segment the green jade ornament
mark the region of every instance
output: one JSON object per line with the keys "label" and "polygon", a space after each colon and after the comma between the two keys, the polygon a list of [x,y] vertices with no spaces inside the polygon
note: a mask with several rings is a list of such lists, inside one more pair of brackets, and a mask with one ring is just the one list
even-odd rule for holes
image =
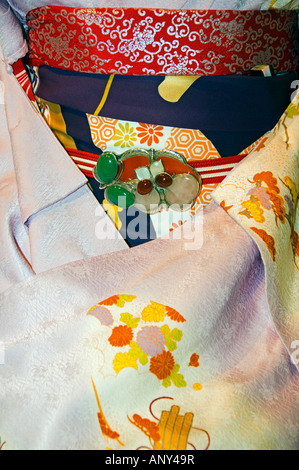
{"label": "green jade ornament", "polygon": [[128,208],[134,204],[135,200],[135,196],[130,191],[120,184],[115,184],[107,188],[107,196],[111,203],[120,207],[124,208]]}
{"label": "green jade ornament", "polygon": [[102,155],[99,159],[97,163],[96,169],[96,173],[98,177],[104,184],[108,184],[112,183],[115,179],[118,173],[119,168],[119,164],[115,156],[115,155],[108,153]]}

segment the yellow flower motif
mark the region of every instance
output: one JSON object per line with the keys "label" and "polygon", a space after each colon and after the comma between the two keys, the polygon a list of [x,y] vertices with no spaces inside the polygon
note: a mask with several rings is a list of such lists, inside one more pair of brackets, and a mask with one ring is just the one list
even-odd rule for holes
{"label": "yellow flower motif", "polygon": [[162,305],[151,301],[151,305],[149,305],[143,310],[142,315],[142,319],[147,322],[163,322],[166,314],[166,310],[165,306]]}
{"label": "yellow flower motif", "polygon": [[242,206],[245,210],[242,212],[240,212],[241,215],[245,215],[249,218],[253,218],[256,222],[263,223],[265,222],[264,212],[260,205],[259,201],[251,200],[247,200],[249,201],[243,201]]}
{"label": "yellow flower motif", "polygon": [[137,140],[137,134],[135,131],[134,127],[130,127],[129,122],[124,125],[121,123],[119,123],[119,128],[116,130],[115,135],[112,139],[116,142],[113,146],[118,147],[120,146],[121,148],[130,147],[134,146],[134,142],[138,141]]}
{"label": "yellow flower motif", "polygon": [[120,230],[122,226],[122,223],[119,217],[119,212],[123,212],[123,208],[121,208],[115,205],[109,204],[105,199],[103,202],[103,207],[104,209],[108,214],[111,219],[114,223],[117,230]]}
{"label": "yellow flower motif", "polygon": [[114,369],[117,374],[122,370],[125,368],[132,368],[136,370],[138,369],[137,360],[131,354],[127,353],[117,353],[113,362]]}

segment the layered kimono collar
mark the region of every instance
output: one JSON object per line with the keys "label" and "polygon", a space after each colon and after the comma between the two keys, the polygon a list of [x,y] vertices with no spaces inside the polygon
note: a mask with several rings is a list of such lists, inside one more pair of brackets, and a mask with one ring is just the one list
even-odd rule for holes
{"label": "layered kimono collar", "polygon": [[[11,142],[14,165],[18,188],[18,194],[23,224],[33,215],[42,210],[65,198],[86,184],[86,179],[73,163],[63,148],[55,138],[40,114],[33,112],[33,104],[28,100],[13,74],[8,74],[3,54],[0,48],[0,75],[5,92],[9,99],[5,100],[6,113]],[[39,148],[43,148],[43,155],[40,154]]]}
{"label": "layered kimono collar", "polygon": [[244,161],[235,168],[213,194],[213,199],[224,208],[233,219],[242,226],[258,245],[265,265],[269,304],[277,330],[291,355],[298,349],[299,341],[299,212],[298,200],[299,180],[299,150],[298,146],[299,124],[299,93],[292,102],[274,129],[268,136],[268,141],[261,146],[256,148]]}

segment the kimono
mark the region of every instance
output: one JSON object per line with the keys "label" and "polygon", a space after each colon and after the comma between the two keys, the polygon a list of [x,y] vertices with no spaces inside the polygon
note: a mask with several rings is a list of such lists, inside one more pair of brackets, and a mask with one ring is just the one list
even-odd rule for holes
{"label": "kimono", "polygon": [[[120,109],[118,116],[85,111],[85,103],[63,102],[59,85],[45,89],[46,80],[54,81],[55,68],[31,66],[32,89],[23,71],[13,67],[28,49],[20,26],[33,8],[51,7],[51,2],[33,1],[0,2],[0,130],[0,216],[1,220],[0,279],[0,448],[4,450],[39,449],[113,450],[299,450],[299,249],[298,200],[299,182],[298,159],[299,98],[295,74],[290,76],[290,94],[287,105],[275,123],[235,152],[239,159],[222,167],[231,147],[221,151],[193,122],[193,116],[181,117],[163,115],[163,122],[140,121],[136,109]],[[214,162],[207,175],[222,179],[208,186],[202,169],[203,191],[194,205],[183,214],[164,209],[163,224],[157,223],[159,213],[146,215],[155,230],[151,241],[134,245],[122,235],[124,210],[104,200],[95,188],[93,174],[81,157],[92,151],[99,159],[103,153],[136,148],[188,153],[187,165],[195,159]],[[277,9],[296,10],[297,2],[273,1],[219,2],[152,2],[152,9],[260,10]],[[95,14],[100,2],[72,0],[72,6]],[[57,84],[64,84],[63,74],[73,88],[72,70],[57,71]],[[67,117],[76,106],[80,119],[77,126]],[[128,77],[134,85],[137,97],[143,78]],[[125,7],[147,8],[142,2],[126,2]],[[155,87],[162,84],[165,76],[151,78]],[[78,137],[87,124],[89,131],[86,140]],[[199,78],[189,89],[191,94],[201,86]],[[116,86],[121,87],[126,79],[116,74]],[[198,156],[193,146],[200,144],[205,150]],[[99,86],[105,89],[104,77],[98,77]],[[73,80],[81,79],[80,70]],[[119,6],[111,2],[107,8]]]}

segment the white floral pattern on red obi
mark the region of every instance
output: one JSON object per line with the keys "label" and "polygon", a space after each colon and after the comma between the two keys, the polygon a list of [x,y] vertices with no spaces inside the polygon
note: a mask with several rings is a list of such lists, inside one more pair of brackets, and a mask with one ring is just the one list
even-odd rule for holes
{"label": "white floral pattern on red obi", "polygon": [[78,8],[51,6],[34,9],[26,17],[29,28],[29,58],[32,65],[48,65],[59,68],[81,72],[130,75],[214,75],[243,73],[250,70],[254,65],[271,64],[276,70],[287,71],[296,69],[297,59],[295,48],[296,24],[296,12],[292,11],[176,10],[121,8]]}

